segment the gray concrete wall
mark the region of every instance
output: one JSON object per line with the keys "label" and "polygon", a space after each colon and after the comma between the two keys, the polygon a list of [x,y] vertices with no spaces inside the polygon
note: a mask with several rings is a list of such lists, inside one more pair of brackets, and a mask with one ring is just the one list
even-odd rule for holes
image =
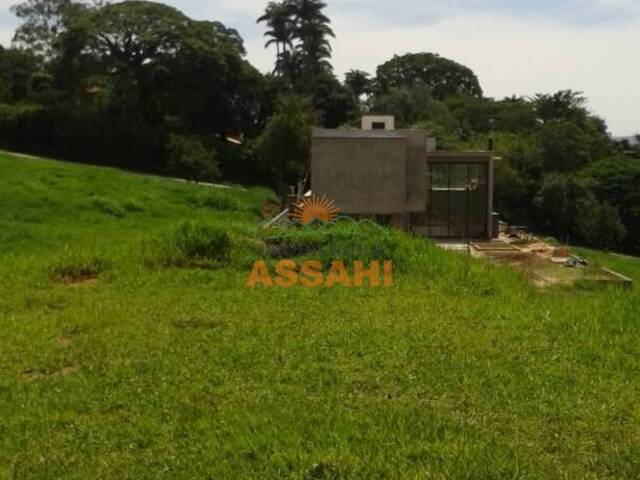
{"label": "gray concrete wall", "polygon": [[329,132],[325,131],[314,135],[311,152],[312,190],[317,195],[324,195],[334,200],[344,214],[379,214],[386,215],[405,212],[407,203],[407,162],[408,142],[406,138],[393,134],[377,138],[373,138],[353,132],[352,136],[338,133],[333,138]]}
{"label": "gray concrete wall", "polygon": [[426,180],[427,176],[427,132],[419,130],[400,130],[396,132],[406,137],[408,144],[406,175],[407,201],[404,212],[425,212],[427,201],[427,184]]}

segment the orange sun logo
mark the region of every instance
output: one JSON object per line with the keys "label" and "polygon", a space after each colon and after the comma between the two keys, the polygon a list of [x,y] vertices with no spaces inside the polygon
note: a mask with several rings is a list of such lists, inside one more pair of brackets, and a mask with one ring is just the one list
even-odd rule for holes
{"label": "orange sun logo", "polygon": [[323,196],[319,197],[313,194],[311,197],[304,198],[300,203],[295,206],[293,213],[291,216],[292,219],[300,222],[305,225],[308,225],[317,220],[327,223],[335,219],[340,210],[340,209],[336,207],[335,202]]}

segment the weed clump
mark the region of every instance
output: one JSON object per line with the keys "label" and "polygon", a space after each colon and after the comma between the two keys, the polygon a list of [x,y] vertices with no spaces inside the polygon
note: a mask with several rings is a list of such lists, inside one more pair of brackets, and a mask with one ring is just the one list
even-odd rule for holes
{"label": "weed clump", "polygon": [[147,257],[147,262],[164,266],[208,268],[215,268],[228,262],[231,250],[231,241],[227,232],[215,226],[200,222],[188,221],[180,224],[173,231],[163,234],[158,240],[154,242]]}
{"label": "weed clump", "polygon": [[67,251],[54,260],[53,264],[49,268],[49,275],[52,280],[59,283],[73,284],[86,282],[94,280],[108,268],[108,263],[100,257],[90,254]]}
{"label": "weed clump", "polygon": [[116,218],[121,218],[125,216],[126,210],[116,201],[109,197],[97,196],[93,198],[92,204],[94,208],[100,212]]}
{"label": "weed clump", "polygon": [[211,190],[195,194],[189,197],[188,201],[192,205],[199,208],[209,208],[221,211],[240,211],[244,209],[237,200],[231,196],[223,192],[214,190]]}
{"label": "weed clump", "polygon": [[128,199],[123,203],[122,208],[127,212],[140,212],[144,210],[143,206],[137,201],[133,199]]}
{"label": "weed clump", "polygon": [[344,221],[329,225],[303,226],[293,227],[281,234],[269,232],[264,236],[269,248],[269,252],[273,258],[294,258],[305,257],[320,260],[325,267],[330,267],[333,261],[340,260],[347,265],[352,265],[356,261],[367,263],[373,260],[385,261],[389,260],[399,265],[405,264],[401,242],[401,238],[398,233],[368,222]]}

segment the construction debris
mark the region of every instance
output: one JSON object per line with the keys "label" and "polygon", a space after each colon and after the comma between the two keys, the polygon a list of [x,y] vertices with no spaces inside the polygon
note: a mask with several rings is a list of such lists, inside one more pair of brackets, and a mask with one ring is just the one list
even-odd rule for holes
{"label": "construction debris", "polygon": [[593,265],[573,253],[568,246],[556,246],[553,239],[542,240],[531,234],[526,226],[510,226],[501,221],[498,239],[488,242],[470,242],[472,256],[484,257],[496,262],[509,265],[522,270],[530,276],[536,285],[543,287],[554,285],[597,284],[599,285],[616,284],[629,288],[632,284],[632,280],[609,270]]}

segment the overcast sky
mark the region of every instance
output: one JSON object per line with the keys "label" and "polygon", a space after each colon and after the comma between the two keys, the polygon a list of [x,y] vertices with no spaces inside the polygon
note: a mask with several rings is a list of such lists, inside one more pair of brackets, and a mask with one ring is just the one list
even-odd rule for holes
{"label": "overcast sky", "polygon": [[[337,74],[341,76],[349,69],[356,68],[375,73],[375,68],[395,54],[426,51],[435,52],[469,66],[477,73],[486,95],[498,98],[511,95],[530,95],[540,92],[549,93],[568,88],[584,92],[593,111],[606,119],[614,135],[630,135],[640,132],[640,0],[328,0],[328,12],[338,39],[333,42],[333,63]],[[267,0],[170,0],[166,2],[180,9],[193,18],[218,20],[239,30],[245,40],[249,60],[263,72],[272,69],[274,52],[264,49],[263,26],[254,23],[263,10]],[[0,0],[0,43],[8,46],[17,23],[8,9],[16,0]]]}

